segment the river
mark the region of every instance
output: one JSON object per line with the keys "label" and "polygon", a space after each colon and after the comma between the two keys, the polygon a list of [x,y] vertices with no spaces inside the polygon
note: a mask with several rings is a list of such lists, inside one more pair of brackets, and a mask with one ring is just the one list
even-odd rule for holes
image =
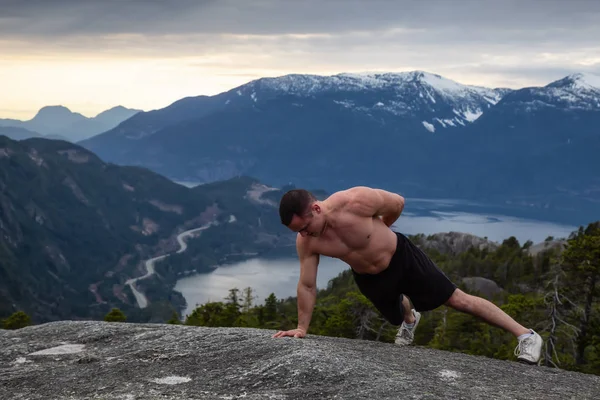
{"label": "river", "polygon": [[[220,266],[210,273],[190,276],[178,280],[174,290],[181,292],[188,304],[184,316],[192,311],[196,305],[211,301],[223,301],[228,294],[229,289],[236,287],[241,290],[249,286],[255,290],[256,302],[261,303],[272,292],[279,298],[295,296],[299,272],[298,260],[291,258],[272,260],[255,258],[246,261]],[[523,244],[529,239],[536,243],[541,242],[549,236],[566,237],[578,227],[500,215],[468,213],[442,207],[437,204],[426,212],[418,215],[406,211],[392,228],[406,234],[415,234],[419,233],[430,234],[441,232],[456,231],[469,233],[499,242],[513,235]],[[339,260],[322,256],[317,277],[317,287],[322,288],[327,286],[328,281],[349,267]]]}

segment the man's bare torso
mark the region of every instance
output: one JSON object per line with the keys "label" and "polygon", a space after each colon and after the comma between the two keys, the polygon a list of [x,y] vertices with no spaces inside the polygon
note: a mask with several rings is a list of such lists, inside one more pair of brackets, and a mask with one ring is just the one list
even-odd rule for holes
{"label": "man's bare torso", "polygon": [[[357,273],[366,274],[375,274],[385,269],[388,265],[396,249],[397,238],[394,232],[378,217],[366,217],[358,215],[342,202],[336,204],[337,200],[334,196],[324,202],[331,207],[327,215],[327,226],[321,236],[315,237],[308,236],[301,238],[309,253],[315,253],[326,256],[337,258],[349,264]],[[328,200],[334,204],[327,204]]]}

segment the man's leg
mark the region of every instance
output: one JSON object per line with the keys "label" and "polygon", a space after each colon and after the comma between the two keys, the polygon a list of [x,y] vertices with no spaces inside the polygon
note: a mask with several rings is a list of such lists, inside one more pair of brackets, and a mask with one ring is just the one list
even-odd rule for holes
{"label": "man's leg", "polygon": [[408,324],[414,324],[416,320],[415,316],[412,311],[410,301],[407,296],[404,295],[403,298],[402,302],[404,314],[404,322]]}
{"label": "man's leg", "polygon": [[403,295],[402,303],[402,307],[404,319],[397,333],[395,340],[395,344],[402,346],[409,345],[413,342],[415,332],[421,316],[421,314],[415,310],[411,308],[411,304],[409,298],[405,295]]}
{"label": "man's leg", "polygon": [[468,294],[457,288],[449,299],[445,304],[459,311],[473,315],[482,319],[490,324],[503,329],[511,333],[517,337],[526,334],[530,333],[530,329],[525,328],[493,303],[486,299]]}
{"label": "man's leg", "polygon": [[543,341],[541,336],[531,329],[526,328],[517,322],[493,303],[486,299],[468,294],[457,288],[449,299],[445,304],[457,310],[476,316],[490,324],[505,330],[516,336],[518,340],[518,344],[514,351],[519,361],[525,362],[531,364],[537,364],[540,358]]}

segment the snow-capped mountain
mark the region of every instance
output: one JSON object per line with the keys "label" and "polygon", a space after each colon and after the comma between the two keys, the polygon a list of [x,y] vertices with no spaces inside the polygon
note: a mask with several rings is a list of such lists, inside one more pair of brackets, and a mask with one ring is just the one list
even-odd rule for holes
{"label": "snow-capped mountain", "polygon": [[[239,175],[250,175],[273,185],[294,184],[333,190],[357,184],[379,186],[401,191],[409,196],[463,198],[525,203],[548,211],[560,205],[585,212],[587,201],[600,201],[600,181],[594,172],[600,169],[600,148],[598,94],[595,76],[576,73],[542,87],[513,90],[468,86],[422,70],[407,73],[353,74],[347,73],[329,76],[297,75],[258,79],[217,95],[185,98],[161,110],[138,114],[111,130],[79,143],[110,163],[144,166],[175,180],[205,182],[226,179]],[[572,201],[578,192],[588,197],[575,205]]]}
{"label": "snow-capped mountain", "polygon": [[[387,113],[403,117],[420,117],[424,128],[432,132],[436,129],[463,126],[475,120],[486,110],[497,103],[511,89],[493,89],[476,86],[464,85],[436,74],[420,71],[413,71],[401,73],[343,73],[331,76],[307,75],[294,74],[273,78],[260,78],[227,93],[250,98],[257,103],[263,98],[270,99],[283,94],[297,96],[301,98],[318,96],[327,97],[340,106],[368,113],[378,114]],[[227,99],[228,104],[235,99]]]}
{"label": "snow-capped mountain", "polygon": [[515,91],[504,99],[508,102],[518,102],[522,107],[522,111],[527,112],[531,112],[545,108],[556,108],[566,110],[600,110],[600,76],[594,75],[587,73],[579,73],[569,75],[561,79],[555,81],[543,87],[536,87],[526,88]]}
{"label": "snow-capped mountain", "polygon": [[420,71],[399,73],[342,73],[330,76],[303,74],[291,74],[278,77],[266,77],[255,80],[214,96],[201,96],[184,98],[163,109],[140,113],[114,129],[81,144],[93,146],[96,141],[125,139],[137,140],[153,135],[169,126],[189,120],[196,120],[210,114],[240,107],[260,107],[275,99],[286,98],[300,108],[303,99],[323,98],[341,107],[364,113],[381,121],[389,117],[416,120],[423,132],[446,128],[455,128],[468,125],[512,90],[503,88],[497,89],[464,85],[436,74]]}

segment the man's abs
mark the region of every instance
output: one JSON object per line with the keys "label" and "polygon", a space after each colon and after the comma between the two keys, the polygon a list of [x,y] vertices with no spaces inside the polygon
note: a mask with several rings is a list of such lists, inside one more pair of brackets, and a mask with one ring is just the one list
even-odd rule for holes
{"label": "man's abs", "polygon": [[354,271],[360,274],[377,274],[387,267],[396,250],[397,244],[397,235],[378,218],[361,218],[353,216],[348,218],[340,218],[328,233],[314,242],[314,251],[320,254],[340,259],[350,265]]}

